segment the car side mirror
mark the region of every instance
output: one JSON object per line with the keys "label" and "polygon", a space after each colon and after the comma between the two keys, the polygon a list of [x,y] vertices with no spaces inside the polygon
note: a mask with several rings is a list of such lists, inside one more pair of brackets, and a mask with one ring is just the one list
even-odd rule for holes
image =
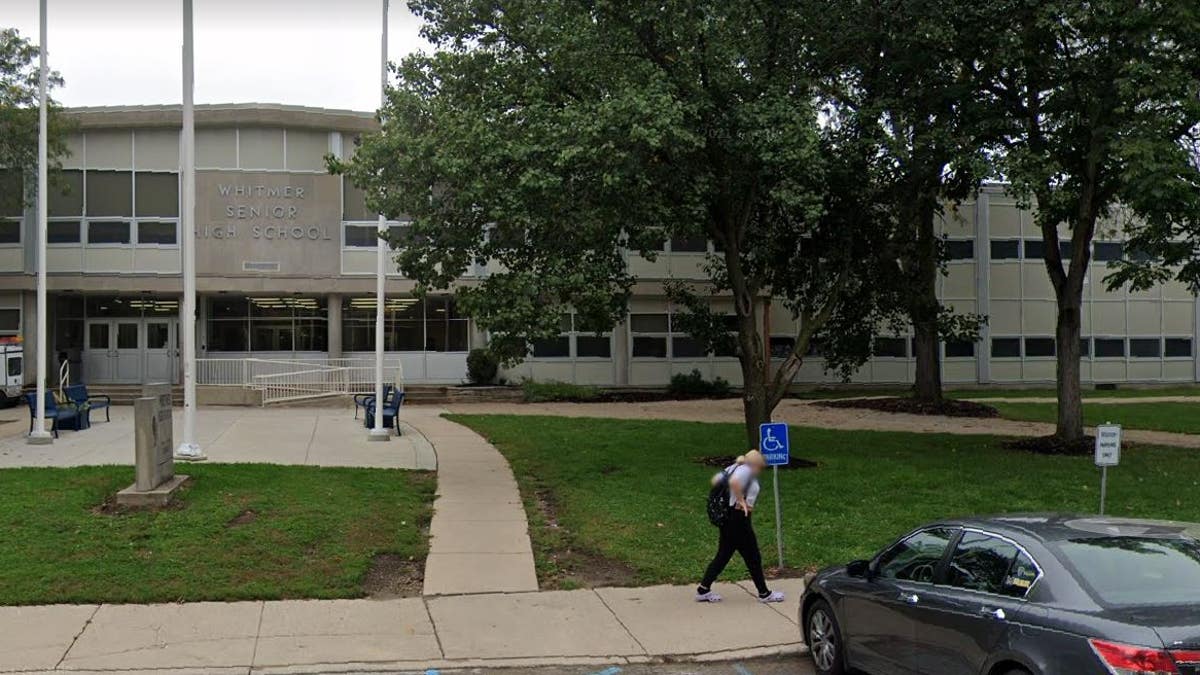
{"label": "car side mirror", "polygon": [[852,577],[869,579],[871,576],[871,566],[869,561],[865,560],[856,560],[849,563],[846,568],[846,572],[848,576]]}

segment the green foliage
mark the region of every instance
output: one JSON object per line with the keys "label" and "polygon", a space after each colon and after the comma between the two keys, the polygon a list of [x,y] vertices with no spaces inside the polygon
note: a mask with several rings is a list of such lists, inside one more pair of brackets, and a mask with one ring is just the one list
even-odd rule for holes
{"label": "green foliage", "polygon": [[729,383],[721,377],[717,377],[710,381],[704,379],[702,373],[697,369],[688,374],[678,373],[672,376],[667,391],[671,396],[679,398],[717,398],[729,396],[731,389]]}
{"label": "green foliage", "polygon": [[532,380],[526,380],[521,383],[525,402],[571,402],[596,400],[599,396],[599,389],[593,386],[559,382],[536,382]]}
{"label": "green foliage", "polygon": [[[39,56],[37,47],[22,37],[17,30],[0,28],[0,212],[17,210],[34,195],[32,188],[22,188],[22,173],[36,171],[39,133]],[[48,156],[52,169],[58,167],[57,159],[66,153],[65,137],[70,127],[57,104],[51,99],[48,103]],[[63,82],[58,72],[51,72],[48,79],[48,87],[60,87]]]}
{"label": "green foliage", "polygon": [[495,381],[499,367],[499,358],[488,348],[474,348],[467,355],[467,373],[469,381],[476,385],[490,384]]}
{"label": "green foliage", "polygon": [[128,603],[362,597],[362,582],[375,554],[395,553],[420,565],[428,548],[422,529],[428,520],[435,485],[432,474],[397,470],[240,464],[188,465],[186,472],[194,480],[171,509],[106,513],[101,507],[132,480],[130,466],[0,469],[0,540],[21,544],[0,547],[0,605],[66,603]]}

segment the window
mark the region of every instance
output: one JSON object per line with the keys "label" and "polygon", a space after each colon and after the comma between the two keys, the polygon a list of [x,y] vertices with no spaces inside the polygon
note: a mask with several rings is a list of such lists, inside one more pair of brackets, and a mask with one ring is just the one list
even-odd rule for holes
{"label": "window", "polygon": [[137,225],[138,235],[138,245],[177,245],[177,230],[175,222],[147,221],[139,221]]}
{"label": "window", "polygon": [[785,359],[792,353],[795,348],[795,338],[790,336],[770,336],[769,341],[770,353],[770,357],[774,359]]}
{"label": "window", "polygon": [[1018,358],[1021,356],[1020,339],[1015,337],[1011,338],[991,338],[991,356],[994,358]]}
{"label": "window", "polygon": [[949,586],[982,592],[1022,597],[1037,577],[1036,566],[1026,557],[1019,570],[1014,570],[1014,564],[1020,552],[1016,546],[1000,538],[975,532],[965,532],[957,545],[948,565],[946,582]]}
{"label": "window", "polygon": [[532,355],[536,358],[563,358],[570,357],[570,338],[567,336],[558,337],[533,340]]}
{"label": "window", "polygon": [[1056,345],[1055,338],[1045,337],[1026,337],[1024,340],[1026,357],[1053,357],[1056,353]]}
{"label": "window", "polygon": [[1164,355],[1168,358],[1184,357],[1188,358],[1192,357],[1192,340],[1189,338],[1166,338]]}
{"label": "window", "polygon": [[671,251],[674,253],[704,253],[708,252],[707,241],[704,237],[685,236],[681,237],[677,236],[670,239]]}
{"label": "window", "polygon": [[947,260],[969,260],[974,258],[974,240],[945,240],[945,247]]}
{"label": "window", "polygon": [[0,220],[0,244],[19,244],[21,240],[21,222],[18,220]]}
{"label": "window", "polygon": [[907,339],[900,337],[876,337],[873,342],[872,350],[875,357],[880,358],[906,358]]}
{"label": "window", "polygon": [[129,217],[134,215],[133,206],[132,174],[128,172],[108,171],[90,171],[86,173],[86,215],[98,217]]}
{"label": "window", "polygon": [[464,352],[469,350],[469,319],[458,314],[456,304],[453,298],[446,296],[430,296],[425,299],[425,325],[426,335],[425,350],[437,352]]}
{"label": "window", "polygon": [[48,216],[53,217],[71,217],[78,218],[83,215],[83,172],[76,170],[66,170],[59,173],[53,180],[47,196],[48,202]]}
{"label": "window", "polygon": [[14,217],[19,218],[23,216],[25,204],[24,195],[24,186],[21,173],[14,169],[0,169],[0,217]]}
{"label": "window", "polygon": [[131,244],[131,230],[130,223],[125,221],[91,221],[87,223],[88,233],[88,244]]}
{"label": "window", "polygon": [[327,318],[324,297],[291,296],[239,297],[218,296],[211,299],[207,331],[209,351],[325,351],[328,346]]}
{"label": "window", "polygon": [[644,358],[667,358],[667,335],[669,331],[669,318],[667,314],[630,314],[630,329],[633,334],[632,343],[632,356]]}
{"label": "window", "polygon": [[576,337],[576,343],[577,357],[586,358],[611,358],[611,336],[607,335],[600,336],[585,334],[578,334]]}
{"label": "window", "polygon": [[1117,358],[1125,356],[1125,340],[1121,338],[1094,338],[1096,358]]}
{"label": "window", "polygon": [[78,221],[52,221],[47,223],[47,242],[50,244],[77,244],[81,242],[81,223]]}
{"label": "window", "polygon": [[913,534],[884,552],[876,562],[876,573],[883,578],[922,582],[932,582],[936,568],[943,556],[954,534],[953,530],[946,528],[937,528]]}
{"label": "window", "polygon": [[23,360],[21,356],[9,356],[7,364],[7,372],[9,377],[18,377],[22,375]]}
{"label": "window", "polygon": [[5,308],[0,310],[0,335],[15,335],[19,333],[20,329],[20,310],[15,308]]}
{"label": "window", "polygon": [[377,245],[379,228],[375,226],[351,225],[346,225],[344,228],[346,247],[369,247],[373,248]]}
{"label": "window", "polygon": [[963,340],[952,340],[945,343],[945,357],[950,358],[966,358],[975,356],[975,343]]}
{"label": "window", "polygon": [[169,218],[179,217],[179,179],[176,173],[152,173],[140,172],[135,175],[136,201],[135,205],[136,215],[140,217],[145,216]]}
{"label": "window", "polygon": [[354,186],[347,177],[342,176],[343,194],[343,206],[342,221],[363,221],[376,219],[379,215],[370,213],[366,204],[365,193]]}
{"label": "window", "polygon": [[1095,242],[1093,250],[1093,260],[1100,262],[1108,262],[1121,260],[1123,257],[1123,244],[1119,242]]}
{"label": "window", "polygon": [[[1041,239],[1026,239],[1024,242],[1024,257],[1028,260],[1039,260],[1044,258],[1045,250],[1045,242]],[[1071,253],[1071,241],[1059,241],[1060,255],[1065,259],[1070,257]]]}
{"label": "window", "polygon": [[1158,257],[1149,252],[1138,248],[1130,248],[1127,252],[1127,256],[1130,261],[1141,263],[1157,260]]}
{"label": "window", "polygon": [[1091,343],[1090,338],[1085,337],[1080,339],[1080,353],[1081,357],[1090,357],[1091,353],[1090,344]]}
{"label": "window", "polygon": [[704,345],[697,340],[687,335],[674,335],[672,338],[672,358],[703,358],[707,357],[707,351]]}
{"label": "window", "polygon": [[992,260],[1005,260],[1018,259],[1020,256],[1020,240],[994,240],[990,242],[990,256]]}
{"label": "window", "polygon": [[1129,341],[1129,348],[1130,356],[1134,358],[1160,358],[1161,354],[1161,342],[1159,338],[1131,338]]}
{"label": "window", "polygon": [[1193,539],[1161,539],[1126,536],[1086,538],[1066,541],[1057,545],[1059,556],[1078,572],[1079,577],[1086,580],[1086,586],[1095,598],[1107,604],[1121,606],[1146,605],[1170,605],[1183,608],[1200,602],[1200,548]]}
{"label": "window", "polygon": [[633,336],[632,345],[632,355],[635,357],[648,358],[666,358],[666,338]]}

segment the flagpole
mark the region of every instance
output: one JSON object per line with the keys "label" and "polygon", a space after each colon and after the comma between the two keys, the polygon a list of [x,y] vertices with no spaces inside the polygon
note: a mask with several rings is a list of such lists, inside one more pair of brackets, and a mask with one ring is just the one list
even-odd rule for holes
{"label": "flagpole", "polygon": [[[374,425],[368,434],[368,439],[374,441],[390,441],[390,433],[383,425],[384,392],[383,388],[384,366],[384,354],[385,280],[388,242],[383,238],[387,231],[386,215],[380,213],[378,219],[378,237],[376,243],[376,315],[375,338],[375,406]],[[387,78],[388,12],[388,0],[382,0],[381,76],[381,108],[385,105]]]}
{"label": "flagpole", "polygon": [[46,444],[54,442],[52,437],[45,427],[45,406],[47,371],[47,247],[48,186],[47,172],[48,154],[48,128],[47,107],[48,85],[47,42],[47,0],[39,0],[39,120],[37,186],[37,292],[36,301],[37,343],[36,374],[37,378],[35,423],[27,441],[32,444]]}
{"label": "flagpole", "polygon": [[195,272],[195,190],[194,77],[193,0],[183,0],[183,25],[182,72],[183,86],[182,124],[180,150],[181,180],[181,207],[180,218],[183,290],[181,309],[181,322],[183,357],[184,400],[182,441],[175,450],[175,459],[186,461],[203,461],[207,458],[195,440],[196,391],[195,386],[196,285]]}

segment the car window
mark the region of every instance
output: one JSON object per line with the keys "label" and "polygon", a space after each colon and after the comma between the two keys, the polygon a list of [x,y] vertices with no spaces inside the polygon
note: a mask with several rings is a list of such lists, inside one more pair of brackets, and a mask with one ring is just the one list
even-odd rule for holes
{"label": "car window", "polygon": [[878,560],[876,570],[878,577],[923,582],[932,582],[936,568],[943,556],[955,531],[948,528],[936,528],[916,533],[898,543],[883,553]]}
{"label": "car window", "polygon": [[1192,540],[1124,536],[1088,538],[1066,541],[1058,545],[1060,557],[1065,559],[1100,600],[1107,604],[1121,606],[1152,604],[1200,604],[1200,543]]}
{"label": "car window", "polygon": [[1040,570],[1031,558],[1025,552],[1019,552],[1001,589],[1001,593],[1013,597],[1024,597],[1032,587],[1040,574]]}
{"label": "car window", "polygon": [[[1013,564],[1021,553],[1015,545],[998,537],[976,532],[966,532],[957,545],[948,565],[946,583],[952,587],[1021,597],[1037,576],[1036,568],[1027,556],[1018,571]],[[1014,571],[1018,574],[1014,579]]]}

